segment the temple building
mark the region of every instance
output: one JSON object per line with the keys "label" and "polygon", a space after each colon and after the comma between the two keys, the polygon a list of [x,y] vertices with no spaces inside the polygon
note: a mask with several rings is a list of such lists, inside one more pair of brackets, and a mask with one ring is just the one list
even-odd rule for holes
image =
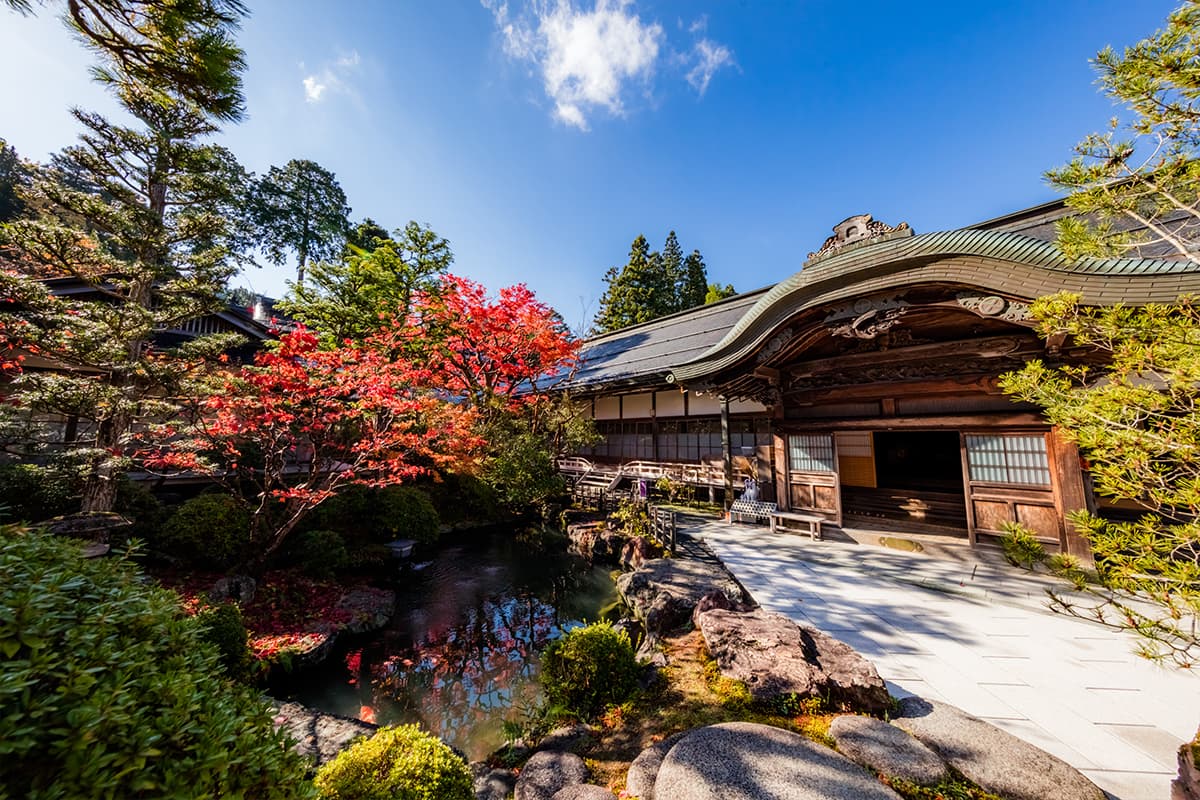
{"label": "temple building", "polygon": [[957,230],[917,234],[906,224],[886,225],[865,214],[847,218],[795,274],[773,286],[591,339],[585,345],[582,365],[568,386],[573,396],[586,402],[605,441],[562,465],[565,471],[601,476],[615,488],[623,480],[667,475],[732,499],[749,479],[782,509],[819,513],[838,525],[888,527],[959,537],[970,544],[999,535],[1004,521],[1020,521],[1053,549],[1088,557],[1088,546],[1065,517],[1073,509],[1099,507],[1078,450],[1033,407],[1015,402],[998,389],[999,377],[1038,357],[1050,364],[1081,363],[1098,356],[1065,340],[1039,338],[1028,315],[1031,300],[1063,290],[1079,294],[1086,305],[1167,303],[1200,290],[1200,265],[1161,257],[1066,259],[1053,244],[1054,221],[1068,212],[1057,202]]}

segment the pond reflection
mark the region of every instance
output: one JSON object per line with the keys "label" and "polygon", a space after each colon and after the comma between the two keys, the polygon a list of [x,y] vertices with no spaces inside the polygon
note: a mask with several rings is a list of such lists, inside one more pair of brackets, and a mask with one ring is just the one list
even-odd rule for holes
{"label": "pond reflection", "polygon": [[294,686],[280,687],[290,697],[318,709],[382,724],[416,722],[478,760],[504,743],[502,725],[513,709],[531,705],[541,699],[537,689],[538,653],[565,630],[598,618],[602,609],[616,598],[609,572],[566,553],[559,539],[549,544],[517,537],[511,532],[500,532],[441,547],[430,563],[399,578],[397,615],[389,627],[332,660],[326,668],[304,675]]}

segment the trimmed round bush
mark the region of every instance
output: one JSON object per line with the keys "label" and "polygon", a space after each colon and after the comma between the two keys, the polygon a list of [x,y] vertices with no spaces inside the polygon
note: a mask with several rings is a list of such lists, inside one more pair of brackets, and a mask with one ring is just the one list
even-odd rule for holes
{"label": "trimmed round bush", "polygon": [[606,622],[600,622],[574,629],[548,646],[542,656],[541,682],[549,700],[586,719],[600,713],[608,706],[622,703],[629,698],[637,687],[638,666],[634,649],[627,633]]}
{"label": "trimmed round bush", "polygon": [[309,530],[298,535],[292,550],[295,561],[308,576],[316,578],[326,578],[332,576],[336,571],[344,569],[349,563],[349,556],[343,537],[338,532],[329,530]]}
{"label": "trimmed round bush", "polygon": [[225,569],[235,564],[246,554],[251,520],[250,512],[233,498],[223,494],[208,494],[193,498],[182,504],[163,526],[156,545],[167,555],[182,559],[193,565],[216,569]]}
{"label": "trimmed round bush", "polygon": [[378,490],[376,513],[376,533],[391,539],[398,537],[412,539],[425,544],[437,541],[440,525],[440,517],[428,496],[417,488],[406,486],[391,486]]}
{"label": "trimmed round bush", "polygon": [[383,728],[370,738],[357,742],[319,770],[315,779],[315,785],[321,797],[342,800],[474,800],[473,782],[467,763],[438,738],[424,732],[415,724]]}
{"label": "trimmed round bush", "polygon": [[312,798],[313,786],[305,779],[306,763],[274,728],[271,712],[255,691],[223,678],[216,649],[202,641],[197,619],[184,617],[177,594],[143,584],[133,565],[121,559],[84,559],[77,543],[9,526],[0,532],[0,656],[0,797],[46,800],[53,798]]}

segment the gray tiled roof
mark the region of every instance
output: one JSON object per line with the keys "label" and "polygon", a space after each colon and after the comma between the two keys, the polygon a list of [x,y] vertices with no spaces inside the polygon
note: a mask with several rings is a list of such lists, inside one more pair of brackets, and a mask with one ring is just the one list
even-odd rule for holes
{"label": "gray tiled roof", "polygon": [[737,295],[722,301],[688,310],[589,339],[584,344],[581,355],[581,365],[569,387],[579,389],[602,385],[660,383],[674,366],[698,357],[719,341],[770,287]]}

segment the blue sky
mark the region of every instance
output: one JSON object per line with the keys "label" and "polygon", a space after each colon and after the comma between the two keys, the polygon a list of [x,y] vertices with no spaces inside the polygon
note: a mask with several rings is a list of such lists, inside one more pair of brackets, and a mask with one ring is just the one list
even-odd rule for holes
{"label": "blue sky", "polygon": [[[540,0],[250,2],[251,13],[238,38],[249,58],[245,85],[250,118],[220,135],[249,169],[260,172],[293,158],[311,158],[336,173],[358,218],[369,215],[390,228],[416,218],[452,241],[457,271],[495,288],[523,280],[575,326],[594,315],[607,266],[624,263],[631,239],[643,232],[656,248],[673,228],[685,250],[701,249],[712,279],[749,291],[794,273],[839,220],[863,211],[891,224],[906,220],[919,232],[958,227],[1055,198],[1040,174],[1069,158],[1071,144],[1112,117],[1115,108],[1097,92],[1088,61],[1102,45],[1128,45],[1159,28],[1175,3],[1120,0],[1001,2],[860,2]],[[87,79],[88,56],[48,10],[35,19],[0,11],[0,134],[27,157],[38,159],[72,142],[77,132],[67,106],[108,110],[112,102]],[[291,270],[266,266],[241,281],[267,294],[280,294]]]}

